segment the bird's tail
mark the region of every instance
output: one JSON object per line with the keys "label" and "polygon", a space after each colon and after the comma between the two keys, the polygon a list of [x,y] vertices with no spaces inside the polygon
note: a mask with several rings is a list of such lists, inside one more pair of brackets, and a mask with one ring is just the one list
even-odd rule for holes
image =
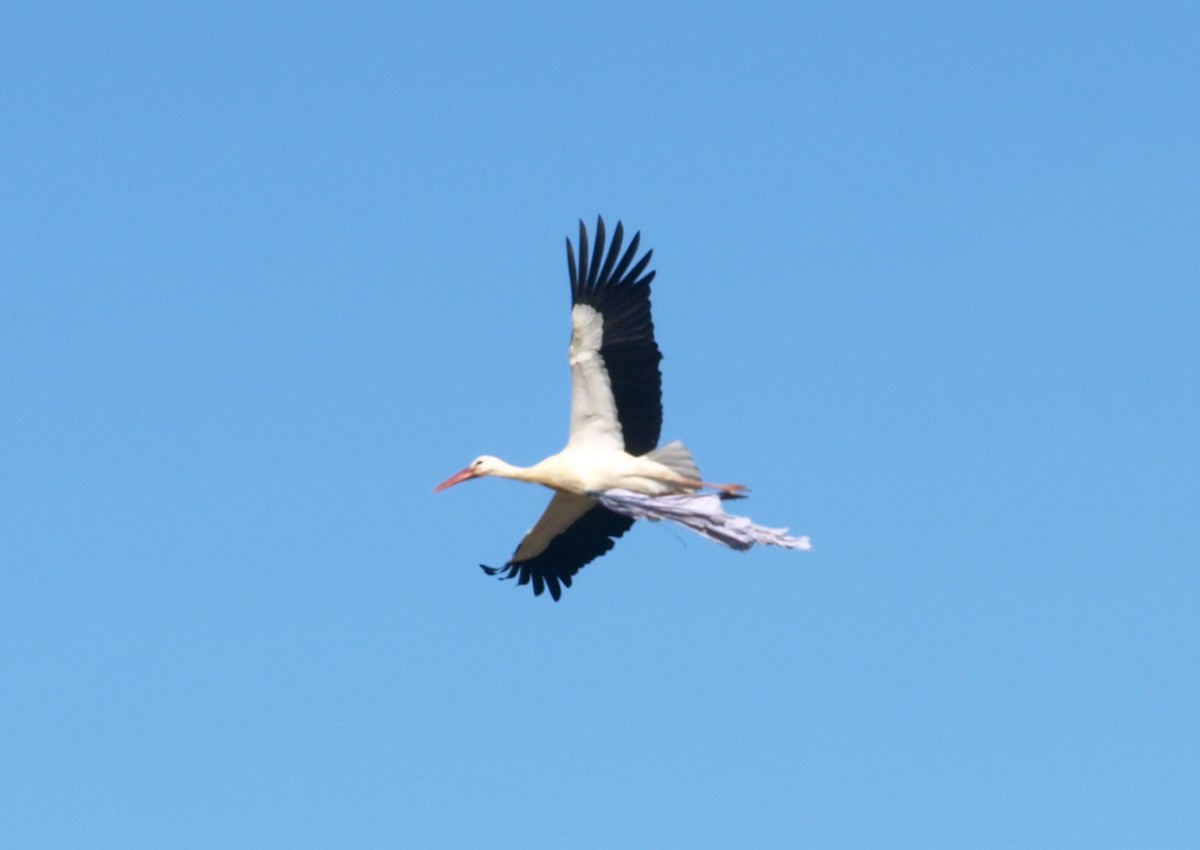
{"label": "bird's tail", "polygon": [[653,450],[645,455],[650,459],[662,464],[678,474],[695,481],[703,480],[701,474],[690,452],[681,441],[676,440]]}

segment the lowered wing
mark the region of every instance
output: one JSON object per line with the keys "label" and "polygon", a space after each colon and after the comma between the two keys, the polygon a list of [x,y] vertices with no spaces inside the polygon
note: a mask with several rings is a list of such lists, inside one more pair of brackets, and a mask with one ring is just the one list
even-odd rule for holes
{"label": "lowered wing", "polygon": [[539,596],[547,587],[554,600],[560,599],[562,586],[570,587],[572,578],[581,568],[613,547],[615,539],[624,534],[633,524],[633,518],[620,515],[598,504],[596,500],[588,496],[557,492],[536,524],[525,536],[510,560],[502,567],[496,568],[480,565],[490,575],[498,575],[505,579],[517,578],[520,585],[532,583],[534,594]]}

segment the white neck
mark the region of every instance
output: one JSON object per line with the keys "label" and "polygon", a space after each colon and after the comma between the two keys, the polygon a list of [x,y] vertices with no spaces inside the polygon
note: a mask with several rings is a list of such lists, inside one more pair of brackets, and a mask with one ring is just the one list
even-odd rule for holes
{"label": "white neck", "polygon": [[493,463],[490,475],[509,479],[555,487],[556,482],[550,470],[546,468],[546,460],[531,467],[521,467],[510,464],[497,458]]}

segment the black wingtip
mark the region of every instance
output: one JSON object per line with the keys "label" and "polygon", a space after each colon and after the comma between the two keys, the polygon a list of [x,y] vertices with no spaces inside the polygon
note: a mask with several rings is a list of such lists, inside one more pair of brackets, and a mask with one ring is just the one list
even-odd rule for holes
{"label": "black wingtip", "polygon": [[[652,259],[653,253],[653,249],[647,251],[641,259],[628,274],[628,277],[634,280],[638,279]],[[654,272],[649,273],[652,277]]]}
{"label": "black wingtip", "polygon": [[602,281],[610,280],[612,271],[618,259],[623,239],[623,225],[621,221],[618,221],[612,240],[607,251],[607,256],[598,278]]}
{"label": "black wingtip", "polygon": [[598,214],[595,227],[590,236],[584,219],[578,219],[579,231],[579,240],[576,245],[568,236],[566,243],[572,292],[589,292],[611,283],[625,281],[630,283],[647,284],[653,279],[654,271],[645,272],[652,258],[652,250],[638,259],[637,253],[640,243],[640,231],[635,231],[628,246],[623,246],[625,233],[622,220],[618,220],[610,243],[607,239],[607,229],[603,216]]}
{"label": "black wingtip", "polygon": [[[518,585],[531,584],[535,596],[540,596],[547,590],[554,601],[559,601],[562,594],[560,583],[560,578],[550,575],[543,576],[529,571],[518,571],[515,565],[510,563],[502,567],[492,567],[482,564],[478,565],[486,575],[504,580],[519,577]],[[561,577],[561,584],[570,588],[571,582],[569,577]]]}
{"label": "black wingtip", "polygon": [[568,236],[565,241],[568,259],[570,279],[572,290],[573,292],[577,285],[577,270],[574,250],[570,239]]}
{"label": "black wingtip", "polygon": [[587,229],[581,218],[579,221],[579,264],[578,268],[579,278],[578,284],[580,288],[586,289],[589,283],[588,276],[589,255]]}
{"label": "black wingtip", "polygon": [[588,272],[588,287],[593,287],[602,282],[600,275],[601,262],[604,251],[606,233],[603,218],[598,215],[596,229],[594,233],[592,254]]}

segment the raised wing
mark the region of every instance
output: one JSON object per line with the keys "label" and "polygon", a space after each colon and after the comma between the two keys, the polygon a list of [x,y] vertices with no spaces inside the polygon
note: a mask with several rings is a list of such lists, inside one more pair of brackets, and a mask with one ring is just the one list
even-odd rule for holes
{"label": "raised wing", "polygon": [[554,600],[560,599],[562,586],[570,587],[573,577],[581,568],[613,547],[615,539],[624,534],[635,521],[600,505],[591,497],[557,491],[536,525],[526,535],[508,563],[498,568],[480,565],[485,572],[506,579],[517,578],[520,585],[532,583],[534,594],[539,596],[547,587]]}
{"label": "raised wing", "polygon": [[623,449],[633,455],[643,454],[657,447],[662,421],[660,351],[655,343],[650,301],[650,285],[656,272],[647,270],[652,250],[634,264],[641,233],[636,234],[622,256],[623,226],[619,221],[606,255],[604,219],[597,218],[595,247],[590,253],[585,225],[580,222],[578,267],[571,241],[566,240],[572,292],[572,335],[569,357],[573,380],[571,432],[568,446]]}

